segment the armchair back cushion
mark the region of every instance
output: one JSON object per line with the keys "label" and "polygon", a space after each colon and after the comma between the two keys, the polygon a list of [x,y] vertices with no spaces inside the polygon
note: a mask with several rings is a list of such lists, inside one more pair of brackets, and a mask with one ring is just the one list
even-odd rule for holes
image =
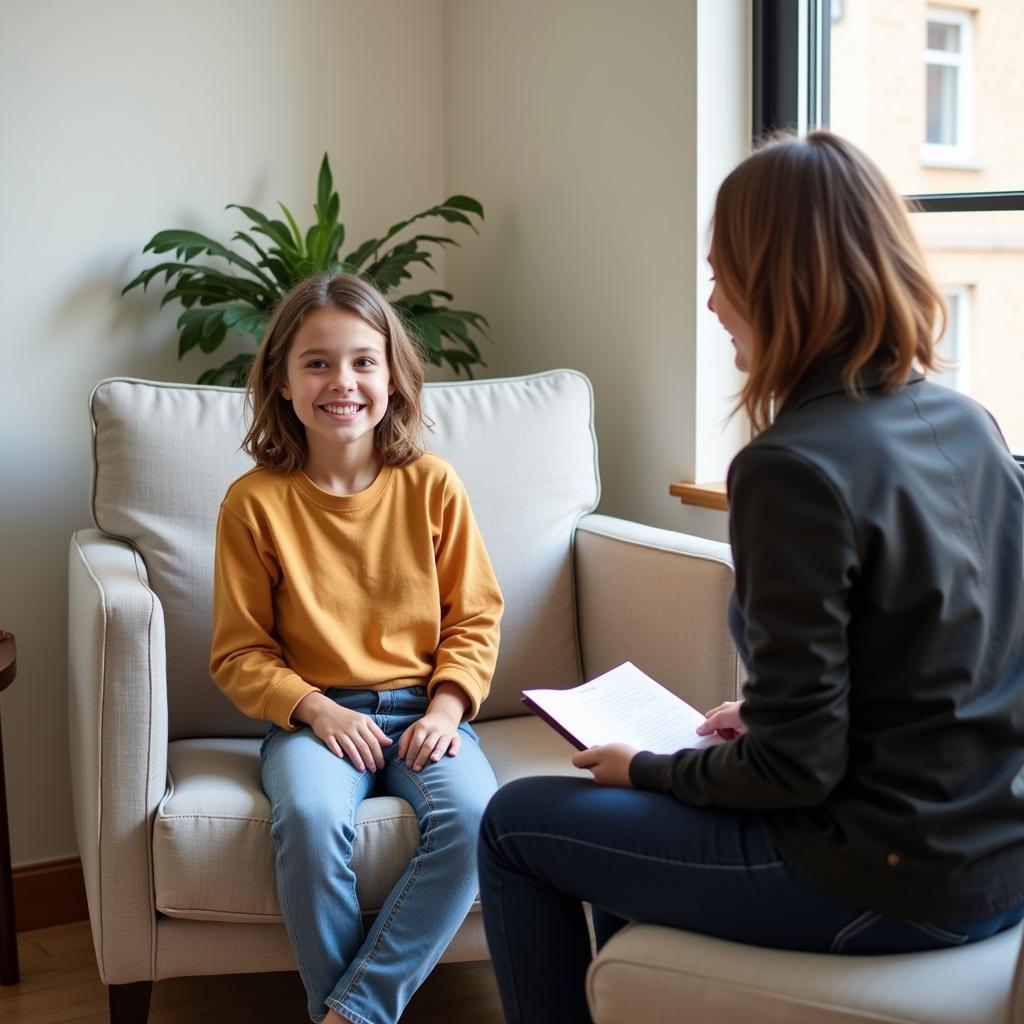
{"label": "armchair back cushion", "polygon": [[[572,572],[572,545],[576,520],[596,506],[599,492],[591,387],[585,377],[573,371],[553,371],[515,379],[427,384],[424,409],[435,425],[424,434],[425,447],[451,462],[464,481],[506,599],[499,663],[482,718],[497,718],[522,712],[518,691],[525,685],[569,686],[581,681]],[[90,400],[93,434],[92,516],[98,529],[132,543],[145,562],[149,584],[162,603],[166,629],[169,738],[258,736],[265,726],[239,714],[215,688],[208,673],[215,529],[219,504],[230,482],[253,464],[238,447],[246,429],[243,392],[231,388],[110,379],[97,385]]]}

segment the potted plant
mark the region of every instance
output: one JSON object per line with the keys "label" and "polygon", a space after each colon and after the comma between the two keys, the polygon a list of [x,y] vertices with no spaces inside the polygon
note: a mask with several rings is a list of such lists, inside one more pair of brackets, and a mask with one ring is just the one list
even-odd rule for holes
{"label": "potted plant", "polygon": [[[139,273],[123,290],[123,294],[141,285],[144,290],[161,273],[168,288],[160,306],[178,299],[184,308],[178,319],[180,358],[195,346],[208,353],[216,351],[229,332],[254,338],[253,352],[244,352],[201,374],[197,382],[242,386],[275,306],[292,285],[315,272],[343,270],[363,275],[386,294],[411,277],[411,269],[419,263],[433,270],[431,248],[460,244],[444,235],[420,233],[395,240],[415,222],[434,217],[477,230],[472,218],[485,216],[479,201],[459,194],[392,226],[379,238],[371,238],[339,257],[346,234],[326,152],[320,166],[315,207],[316,221],[303,234],[288,207],[278,203],[286,220],[273,219],[251,207],[229,203],[249,218],[249,229],[236,231],[231,241],[245,245],[252,253],[220,243],[200,233],[184,229],[167,229],[154,235],[142,252],[174,253],[175,260],[156,264]],[[472,367],[485,364],[472,335],[475,331],[486,337],[487,320],[479,313],[451,308],[452,294],[438,288],[389,298],[402,315],[425,360],[435,366],[445,365],[472,378]],[[224,268],[192,262],[204,254],[224,261]]]}

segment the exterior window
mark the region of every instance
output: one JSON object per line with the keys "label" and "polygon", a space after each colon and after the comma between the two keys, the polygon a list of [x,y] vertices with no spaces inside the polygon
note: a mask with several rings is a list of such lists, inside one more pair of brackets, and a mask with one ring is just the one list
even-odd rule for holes
{"label": "exterior window", "polygon": [[931,379],[935,382],[965,393],[970,393],[970,338],[972,291],[969,286],[949,286],[942,288],[947,307],[947,327],[938,347],[938,355],[949,365],[948,369],[932,374]]}
{"label": "exterior window", "polygon": [[928,8],[924,56],[925,70],[925,136],[921,162],[931,165],[965,164],[973,159],[973,40],[971,16],[968,12]]}
{"label": "exterior window", "polygon": [[989,410],[1024,467],[1024,321],[1018,309],[1024,261],[1024,69],[1019,53],[1024,0],[895,0],[884,3],[801,0],[752,0],[753,137],[784,126],[830,126],[874,158],[911,204],[913,227],[934,280],[938,281],[948,305],[949,324],[938,350],[951,367],[931,378],[970,394]]}

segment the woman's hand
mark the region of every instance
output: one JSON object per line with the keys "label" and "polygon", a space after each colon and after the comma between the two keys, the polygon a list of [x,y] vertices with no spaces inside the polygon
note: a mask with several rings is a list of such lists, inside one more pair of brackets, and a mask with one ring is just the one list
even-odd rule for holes
{"label": "woman's hand", "polygon": [[723,739],[730,740],[749,731],[740,717],[741,701],[724,702],[706,713],[705,721],[697,727],[696,732],[703,736],[717,732]]}
{"label": "woman's hand", "polygon": [[402,734],[399,741],[398,754],[413,771],[420,771],[428,761],[437,762],[446,754],[452,758],[457,755],[461,745],[461,738],[458,728],[469,705],[468,699],[460,688],[452,683],[443,682],[437,688],[425,714]]}
{"label": "woman's hand", "polygon": [[632,788],[629,773],[629,766],[638,749],[623,743],[612,743],[592,747],[579,752],[572,757],[574,767],[591,770],[594,781],[602,785]]}
{"label": "woman's hand", "polygon": [[307,694],[293,710],[292,718],[308,724],[319,739],[339,758],[347,757],[357,770],[374,772],[385,765],[382,747],[390,745],[392,741],[369,716],[341,707],[321,692]]}

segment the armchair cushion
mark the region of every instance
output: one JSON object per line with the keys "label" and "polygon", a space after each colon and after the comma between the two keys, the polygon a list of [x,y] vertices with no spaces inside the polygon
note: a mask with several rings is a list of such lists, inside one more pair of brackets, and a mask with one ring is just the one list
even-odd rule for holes
{"label": "armchair cushion", "polygon": [[587,977],[587,996],[595,1024],[633,1024],[636,1020],[669,1022],[684,1019],[697,1024],[745,1024],[752,1020],[790,1024],[1016,1024],[1020,1019],[1012,1010],[1014,975],[1024,931],[1023,925],[969,946],[930,952],[884,956],[839,956],[764,949],[654,925],[632,925],[610,939],[592,964]]}
{"label": "armchair cushion", "polygon": [[[211,921],[269,924],[282,922],[276,891],[270,805],[260,786],[259,740],[246,737],[178,740],[168,747],[168,788],[158,810],[154,827],[153,860],[156,909],[169,917]],[[407,865],[420,841],[417,822],[411,807],[404,800],[382,796],[365,801],[359,809],[353,867],[359,882],[360,904],[366,913],[375,913]],[[573,749],[544,723],[532,716],[480,723],[475,727],[500,783],[529,774],[580,774],[568,763]]]}

